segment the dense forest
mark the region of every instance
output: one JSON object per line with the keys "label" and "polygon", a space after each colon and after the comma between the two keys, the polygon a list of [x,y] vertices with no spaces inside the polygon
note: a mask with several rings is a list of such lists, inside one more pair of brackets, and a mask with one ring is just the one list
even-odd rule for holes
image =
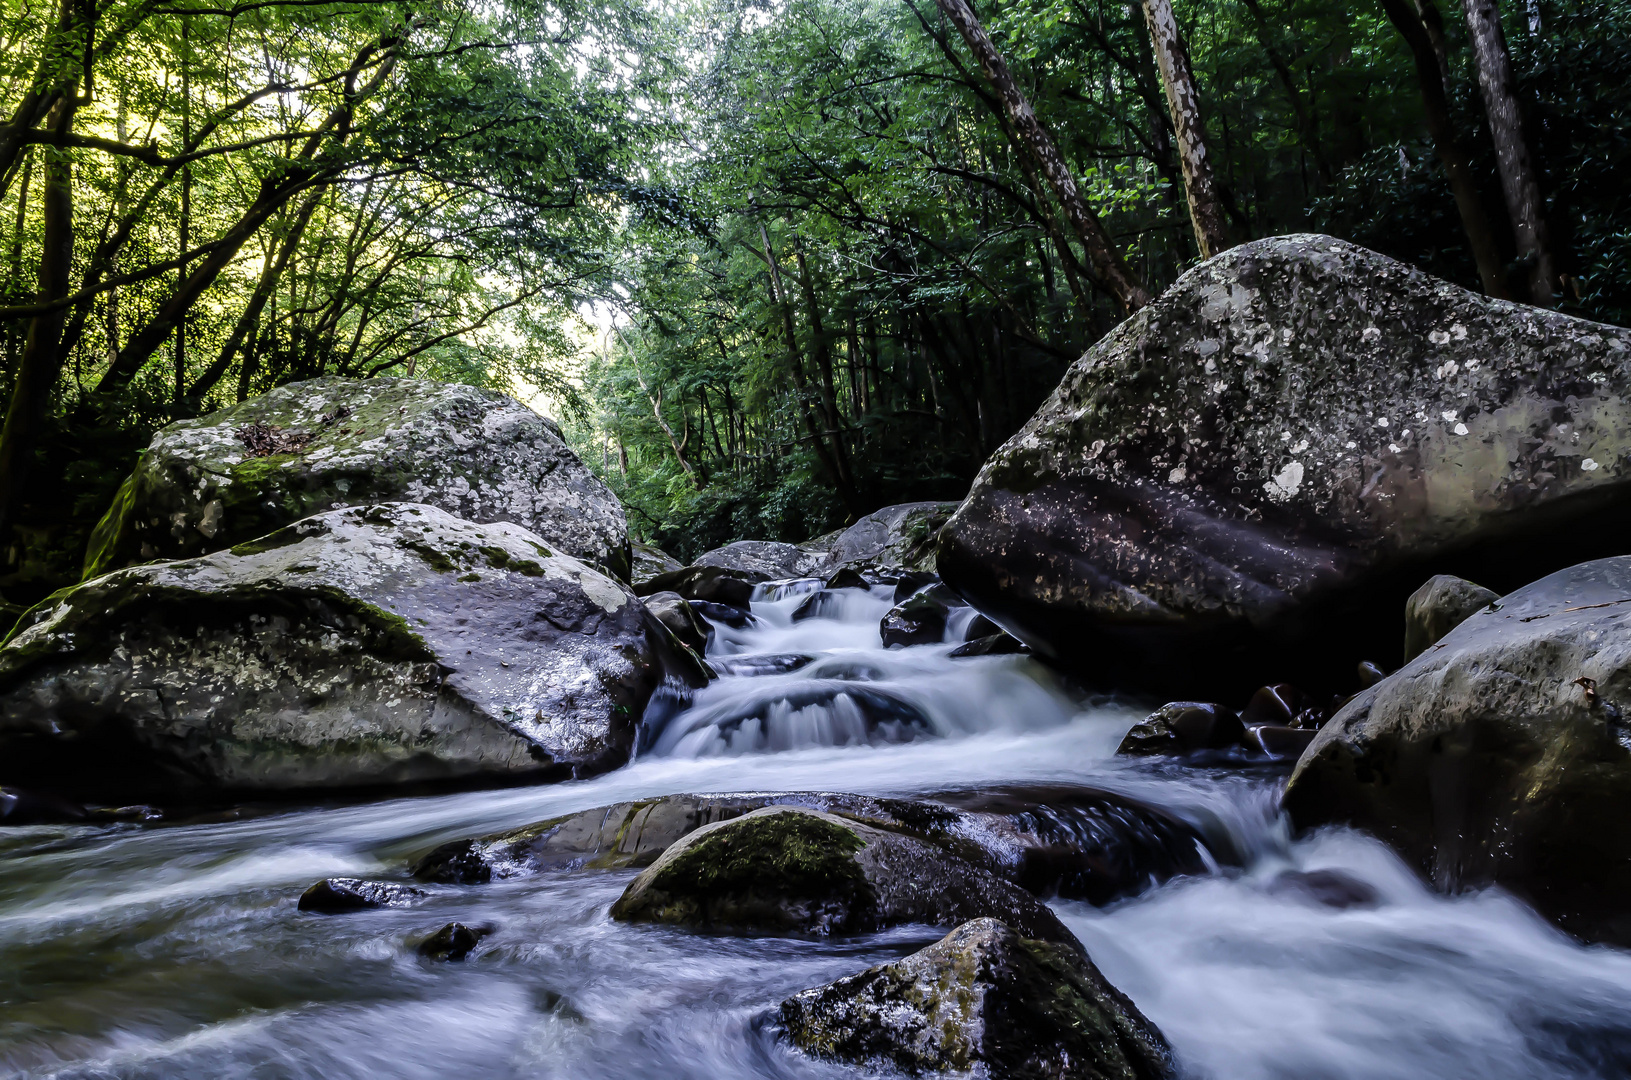
{"label": "dense forest", "polygon": [[684,557],[737,537],[804,539],[893,501],[959,497],[983,459],[1021,425],[1082,350],[1204,256],[1245,239],[1312,229],[1345,237],[1470,287],[1622,325],[1630,320],[1631,2],[1371,0],[1355,6],[1289,0],[1108,4],[1071,0],[840,0],[506,3],[291,0],[5,0],[0,24],[6,120],[0,131],[0,384],[9,402],[0,445],[0,527],[6,534],[0,589],[14,606],[77,577],[89,530],[154,430],[291,381],[323,375],[435,377],[536,395],[624,502],[634,531]]}

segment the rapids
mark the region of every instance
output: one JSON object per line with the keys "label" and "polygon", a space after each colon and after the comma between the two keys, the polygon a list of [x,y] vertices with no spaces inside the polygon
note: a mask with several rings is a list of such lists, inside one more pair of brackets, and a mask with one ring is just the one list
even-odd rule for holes
{"label": "rapids", "polygon": [[[1168,1036],[1187,1076],[1234,1080],[1631,1077],[1631,953],[1579,946],[1499,890],[1448,898],[1432,894],[1380,843],[1338,829],[1291,841],[1273,808],[1285,769],[1208,769],[1115,760],[1112,752],[1142,704],[1082,695],[1024,656],[950,658],[951,643],[884,651],[875,628],[890,601],[885,589],[827,594],[809,619],[793,620],[810,587],[794,584],[763,594],[748,626],[715,628],[709,656],[726,675],[693,697],[653,707],[634,763],[588,782],[285,810],[232,821],[163,826],[33,827],[0,830],[0,1076],[83,1078],[661,1078],[832,1077],[864,1075],[783,1050],[762,1017],[789,993],[902,955],[942,935],[922,927],[827,941],[710,937],[668,928],[612,924],[606,912],[633,872],[573,872],[442,889],[422,907],[327,917],[296,912],[300,890],[325,875],[403,878],[406,859],[440,842],[634,797],[686,791],[827,790],[904,795],[1077,783],[1131,794],[1195,823],[1224,865],[1208,876],[1175,880],[1102,910],[1072,901],[1055,905],[1103,970]],[[411,944],[453,919],[495,930],[464,964],[421,960]],[[1286,871],[1335,871],[1370,888],[1376,902],[1337,909],[1284,884]]]}

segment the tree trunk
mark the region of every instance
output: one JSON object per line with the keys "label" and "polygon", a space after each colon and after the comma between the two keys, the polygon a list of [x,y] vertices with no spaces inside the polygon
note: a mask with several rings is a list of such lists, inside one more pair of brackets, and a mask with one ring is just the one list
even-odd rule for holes
{"label": "tree trunk", "polygon": [[[0,438],[0,538],[7,535],[15,521],[19,496],[62,369],[61,336],[69,312],[66,306],[32,317]],[[41,198],[43,243],[38,282],[38,301],[45,304],[68,295],[73,259],[72,150],[44,147],[44,180]],[[64,135],[71,130],[78,96],[70,91],[59,98],[47,122],[51,131]]]}
{"label": "tree trunk", "polygon": [[1143,9],[1172,117],[1189,210],[1196,239],[1202,260],[1210,257],[1229,247],[1224,227],[1224,212],[1217,194],[1199,109],[1199,98],[1188,57],[1182,46],[1170,0],[1143,0]]}
{"label": "tree trunk", "polygon": [[1010,120],[1060,202],[1071,225],[1084,245],[1098,283],[1113,297],[1125,316],[1131,314],[1150,302],[1150,294],[1129,270],[1101,223],[1082,196],[1065,161],[1014,80],[1003,56],[996,50],[966,0],[936,0],[941,10],[956,27],[977,59],[984,74],[1002,100]]}
{"label": "tree trunk", "polygon": [[1493,297],[1510,298],[1505,284],[1504,269],[1490,224],[1468,166],[1466,154],[1455,134],[1438,56],[1422,17],[1408,0],[1381,0],[1385,12],[1412,52],[1422,93],[1426,122],[1449,182],[1485,293]]}
{"label": "tree trunk", "polygon": [[1538,180],[1522,127],[1522,119],[1514,90],[1510,59],[1503,34],[1496,0],[1462,0],[1481,93],[1496,154],[1497,166],[1519,256],[1527,264],[1531,301],[1538,306],[1553,306],[1557,276],[1545,222]]}

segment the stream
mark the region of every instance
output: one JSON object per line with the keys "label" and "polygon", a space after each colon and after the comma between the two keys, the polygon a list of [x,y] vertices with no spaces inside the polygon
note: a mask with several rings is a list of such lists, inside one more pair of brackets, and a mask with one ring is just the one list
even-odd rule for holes
{"label": "stream", "polygon": [[[1054,906],[1103,970],[1169,1038],[1185,1076],[1237,1080],[1631,1077],[1631,952],[1579,945],[1499,890],[1447,898],[1431,893],[1382,844],[1335,829],[1292,841],[1274,807],[1287,767],[1207,768],[1113,757],[1142,704],[1080,694],[1026,656],[949,657],[953,643],[883,650],[876,626],[892,601],[886,588],[822,594],[817,616],[793,622],[808,586],[762,590],[749,626],[716,628],[708,653],[723,674],[683,709],[656,710],[632,765],[585,782],[296,809],[215,824],[22,827],[0,831],[0,1076],[82,1078],[636,1078],[849,1077],[869,1074],[807,1058],[780,1045],[764,1016],[790,993],[900,957],[945,933],[928,926],[822,940],[709,936],[666,927],[613,924],[607,910],[635,872],[577,871],[444,888],[420,907],[320,917],[295,910],[301,890],[327,875],[405,879],[407,861],[438,843],[622,800],[681,792],[822,790],[911,796],[1047,785],[1085,785],[1133,796],[1185,819],[1240,865],[1169,882],[1103,909],[1061,900]],[[1282,883],[1288,870],[1337,872],[1370,887],[1376,902],[1338,909]],[[437,963],[417,956],[413,943],[451,920],[494,929],[465,963]]]}

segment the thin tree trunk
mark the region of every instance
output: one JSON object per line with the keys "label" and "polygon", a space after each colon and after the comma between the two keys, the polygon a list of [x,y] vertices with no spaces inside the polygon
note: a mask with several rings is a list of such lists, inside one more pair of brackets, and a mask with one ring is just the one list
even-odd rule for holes
{"label": "thin tree trunk", "polygon": [[[63,357],[59,345],[69,309],[62,307],[32,317],[0,438],[0,538],[6,535],[15,521],[18,501],[38,437],[50,410],[51,396],[61,375]],[[65,148],[44,148],[44,182],[41,196],[43,244],[39,275],[38,300],[43,304],[68,295],[73,259],[72,152]],[[71,90],[60,97],[47,120],[50,131],[65,135],[71,130],[78,96]]]}
{"label": "thin tree trunk", "polygon": [[[186,386],[187,315],[184,311],[177,321],[174,336],[174,411],[179,414],[183,411]],[[181,22],[181,68],[180,77],[182,100],[182,146],[191,146],[189,35],[190,20],[183,16]],[[191,205],[192,171],[190,165],[184,165],[182,170],[178,232],[178,255],[183,257],[191,248]],[[188,275],[184,262],[177,270],[177,293]]]}
{"label": "thin tree trunk", "polygon": [[956,27],[977,59],[984,74],[1002,100],[1010,120],[1058,198],[1071,225],[1085,247],[1093,271],[1101,286],[1114,298],[1124,314],[1128,316],[1150,302],[1150,294],[1129,270],[1101,223],[1086,202],[1056,145],[1041,125],[1027,99],[1019,89],[1002,55],[997,51],[965,0],[937,0],[940,9]]}
{"label": "thin tree trunk", "polygon": [[[9,298],[18,296],[22,292],[23,276],[22,260],[23,254],[23,239],[27,222],[27,213],[32,175],[33,155],[28,153],[23,160],[19,198],[11,249],[6,293]],[[23,334],[19,332],[21,323],[10,323],[5,327],[6,361],[8,371],[15,366]]]}
{"label": "thin tree trunk", "polygon": [[1183,49],[1170,0],[1143,0],[1143,9],[1172,117],[1189,210],[1198,248],[1204,260],[1229,247],[1224,227],[1224,212],[1217,194],[1199,108],[1199,97],[1188,57]]}
{"label": "thin tree trunk", "polygon": [[1502,31],[1496,0],[1462,0],[1483,101],[1496,154],[1497,166],[1519,256],[1527,264],[1531,301],[1538,306],[1553,306],[1557,275],[1546,226],[1538,180],[1522,125],[1522,118],[1514,90],[1510,59]]}
{"label": "thin tree trunk", "polygon": [[1489,221],[1470,171],[1466,154],[1455,134],[1438,56],[1423,18],[1408,0],[1381,0],[1383,9],[1412,52],[1423,98],[1425,119],[1450,185],[1485,293],[1493,297],[1509,298],[1504,276],[1504,269]]}

